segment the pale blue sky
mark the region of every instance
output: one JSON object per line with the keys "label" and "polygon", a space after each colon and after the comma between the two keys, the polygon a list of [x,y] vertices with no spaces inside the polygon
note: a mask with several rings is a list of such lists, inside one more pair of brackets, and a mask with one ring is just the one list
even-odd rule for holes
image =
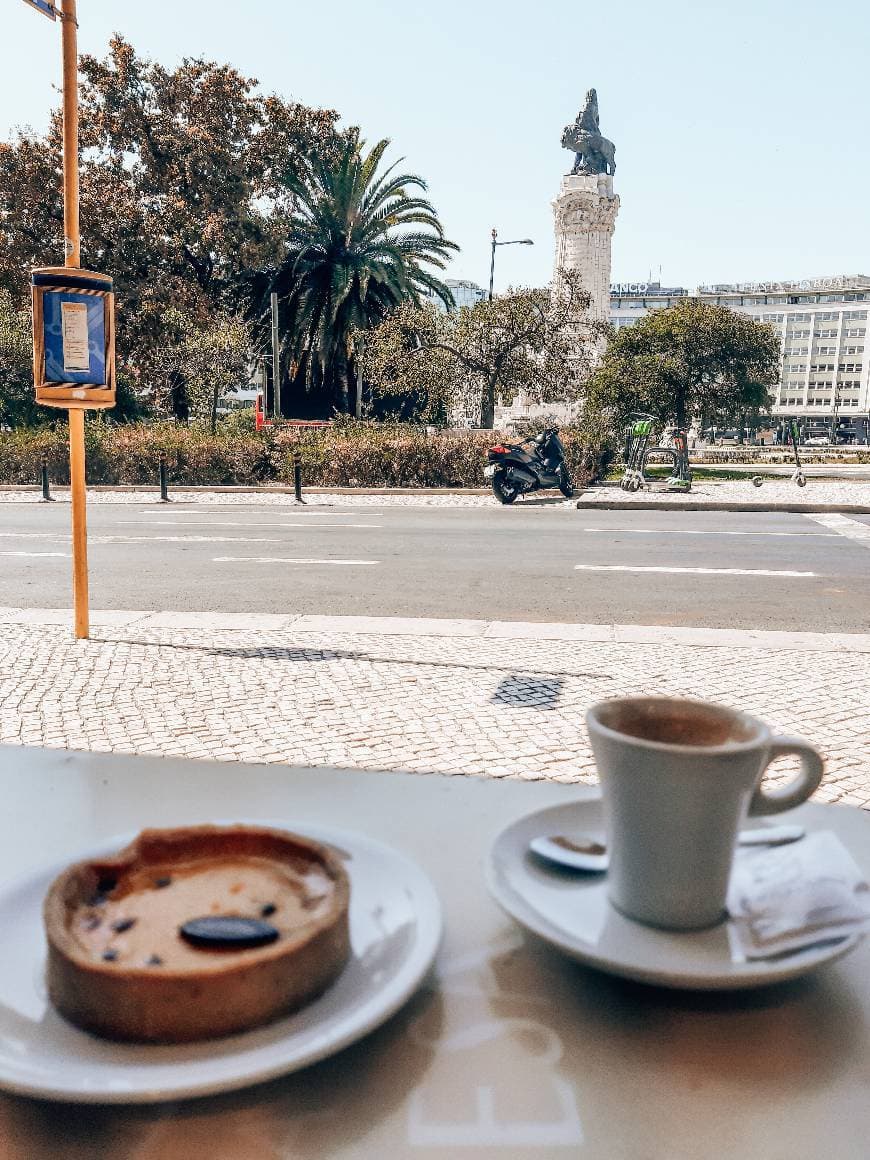
{"label": "pale blue sky", "polygon": [[[504,248],[497,258],[496,283],[543,283],[550,278],[553,248],[551,202],[572,159],[558,144],[562,127],[574,118],[590,85],[598,89],[602,130],[617,146],[616,186],[622,201],[613,247],[613,280],[643,280],[660,266],[667,285],[870,272],[867,45],[870,34],[870,5],[860,0],[614,0],[609,4],[563,0],[439,0],[425,6],[414,0],[323,0],[317,3],[216,0],[79,0],[81,50],[103,54],[111,31],[120,30],[140,51],[170,65],[187,55],[227,61],[287,98],[338,108],[345,122],[360,124],[369,140],[390,136],[393,155],[424,176],[449,236],[463,247],[449,275],[488,282],[490,229],[496,225],[502,238],[532,236],[536,246]],[[0,0],[0,138],[20,123],[44,128],[60,73],[59,28],[20,0]]]}

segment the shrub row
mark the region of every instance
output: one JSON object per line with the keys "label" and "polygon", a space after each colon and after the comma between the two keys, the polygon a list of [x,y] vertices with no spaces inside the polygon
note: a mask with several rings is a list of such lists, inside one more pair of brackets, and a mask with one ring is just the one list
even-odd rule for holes
{"label": "shrub row", "polygon": [[[485,450],[494,442],[492,432],[440,432],[428,436],[424,430],[395,424],[346,423],[323,429],[287,428],[259,432],[232,430],[213,434],[199,428],[162,424],[114,426],[96,419],[85,424],[89,484],[154,484],[161,454],[165,459],[170,482],[176,485],[227,485],[292,484],[294,456],[301,456],[306,486],[341,487],[484,487]],[[68,484],[69,472],[65,425],[49,429],[23,429],[0,433],[0,483],[10,485],[38,483],[43,457],[47,460],[52,481]],[[565,429],[562,436],[573,477],[579,486],[598,473],[598,456],[585,447],[578,432]]]}
{"label": "shrub row", "polygon": [[[700,448],[689,451],[692,462],[712,464],[724,464],[746,462],[765,464],[793,463],[794,459],[793,452],[790,446],[761,447],[748,445],[728,448]],[[847,462],[870,463],[870,447],[857,445],[846,447],[800,447],[800,456],[803,461],[809,463],[836,463]]]}

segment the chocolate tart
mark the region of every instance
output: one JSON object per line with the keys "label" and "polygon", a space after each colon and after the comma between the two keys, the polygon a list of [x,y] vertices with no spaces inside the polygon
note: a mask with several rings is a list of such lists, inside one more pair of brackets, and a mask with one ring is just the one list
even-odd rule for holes
{"label": "chocolate tart", "polygon": [[123,1041],[178,1043],[207,1039],[253,1028],[296,1009],[320,995],[339,976],[350,954],[348,915],[350,883],[337,853],[314,841],[276,829],[239,825],[146,830],[116,856],[73,864],[52,883],[44,903],[44,920],[48,944],[47,989],[55,1008],[72,1023],[100,1036]]}

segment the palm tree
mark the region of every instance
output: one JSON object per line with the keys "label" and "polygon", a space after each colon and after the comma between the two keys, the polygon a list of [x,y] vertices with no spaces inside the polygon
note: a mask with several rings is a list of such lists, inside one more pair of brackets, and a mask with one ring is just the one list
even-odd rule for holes
{"label": "palm tree", "polygon": [[426,191],[426,183],[417,175],[396,172],[398,162],[381,173],[377,170],[390,141],[381,139],[366,155],[357,129],[340,138],[336,152],[308,158],[283,180],[297,204],[290,221],[287,253],[269,280],[268,289],[278,293],[287,330],[286,348],[308,388],[322,386],[338,410],[347,411],[357,335],[376,325],[406,299],[418,304],[425,293],[437,295],[448,308],[454,304],[449,290],[429,267],[442,271],[457,246],[446,238],[431,202],[407,191]]}

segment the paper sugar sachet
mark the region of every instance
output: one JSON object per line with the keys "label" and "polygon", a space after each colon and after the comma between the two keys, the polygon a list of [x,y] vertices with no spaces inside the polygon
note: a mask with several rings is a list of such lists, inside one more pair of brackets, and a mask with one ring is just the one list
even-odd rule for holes
{"label": "paper sugar sachet", "polygon": [[819,831],[791,844],[777,847],[738,849],[731,876],[727,904],[738,951],[748,959],[771,957],[823,942],[870,930],[870,887],[852,856],[833,832]]}

